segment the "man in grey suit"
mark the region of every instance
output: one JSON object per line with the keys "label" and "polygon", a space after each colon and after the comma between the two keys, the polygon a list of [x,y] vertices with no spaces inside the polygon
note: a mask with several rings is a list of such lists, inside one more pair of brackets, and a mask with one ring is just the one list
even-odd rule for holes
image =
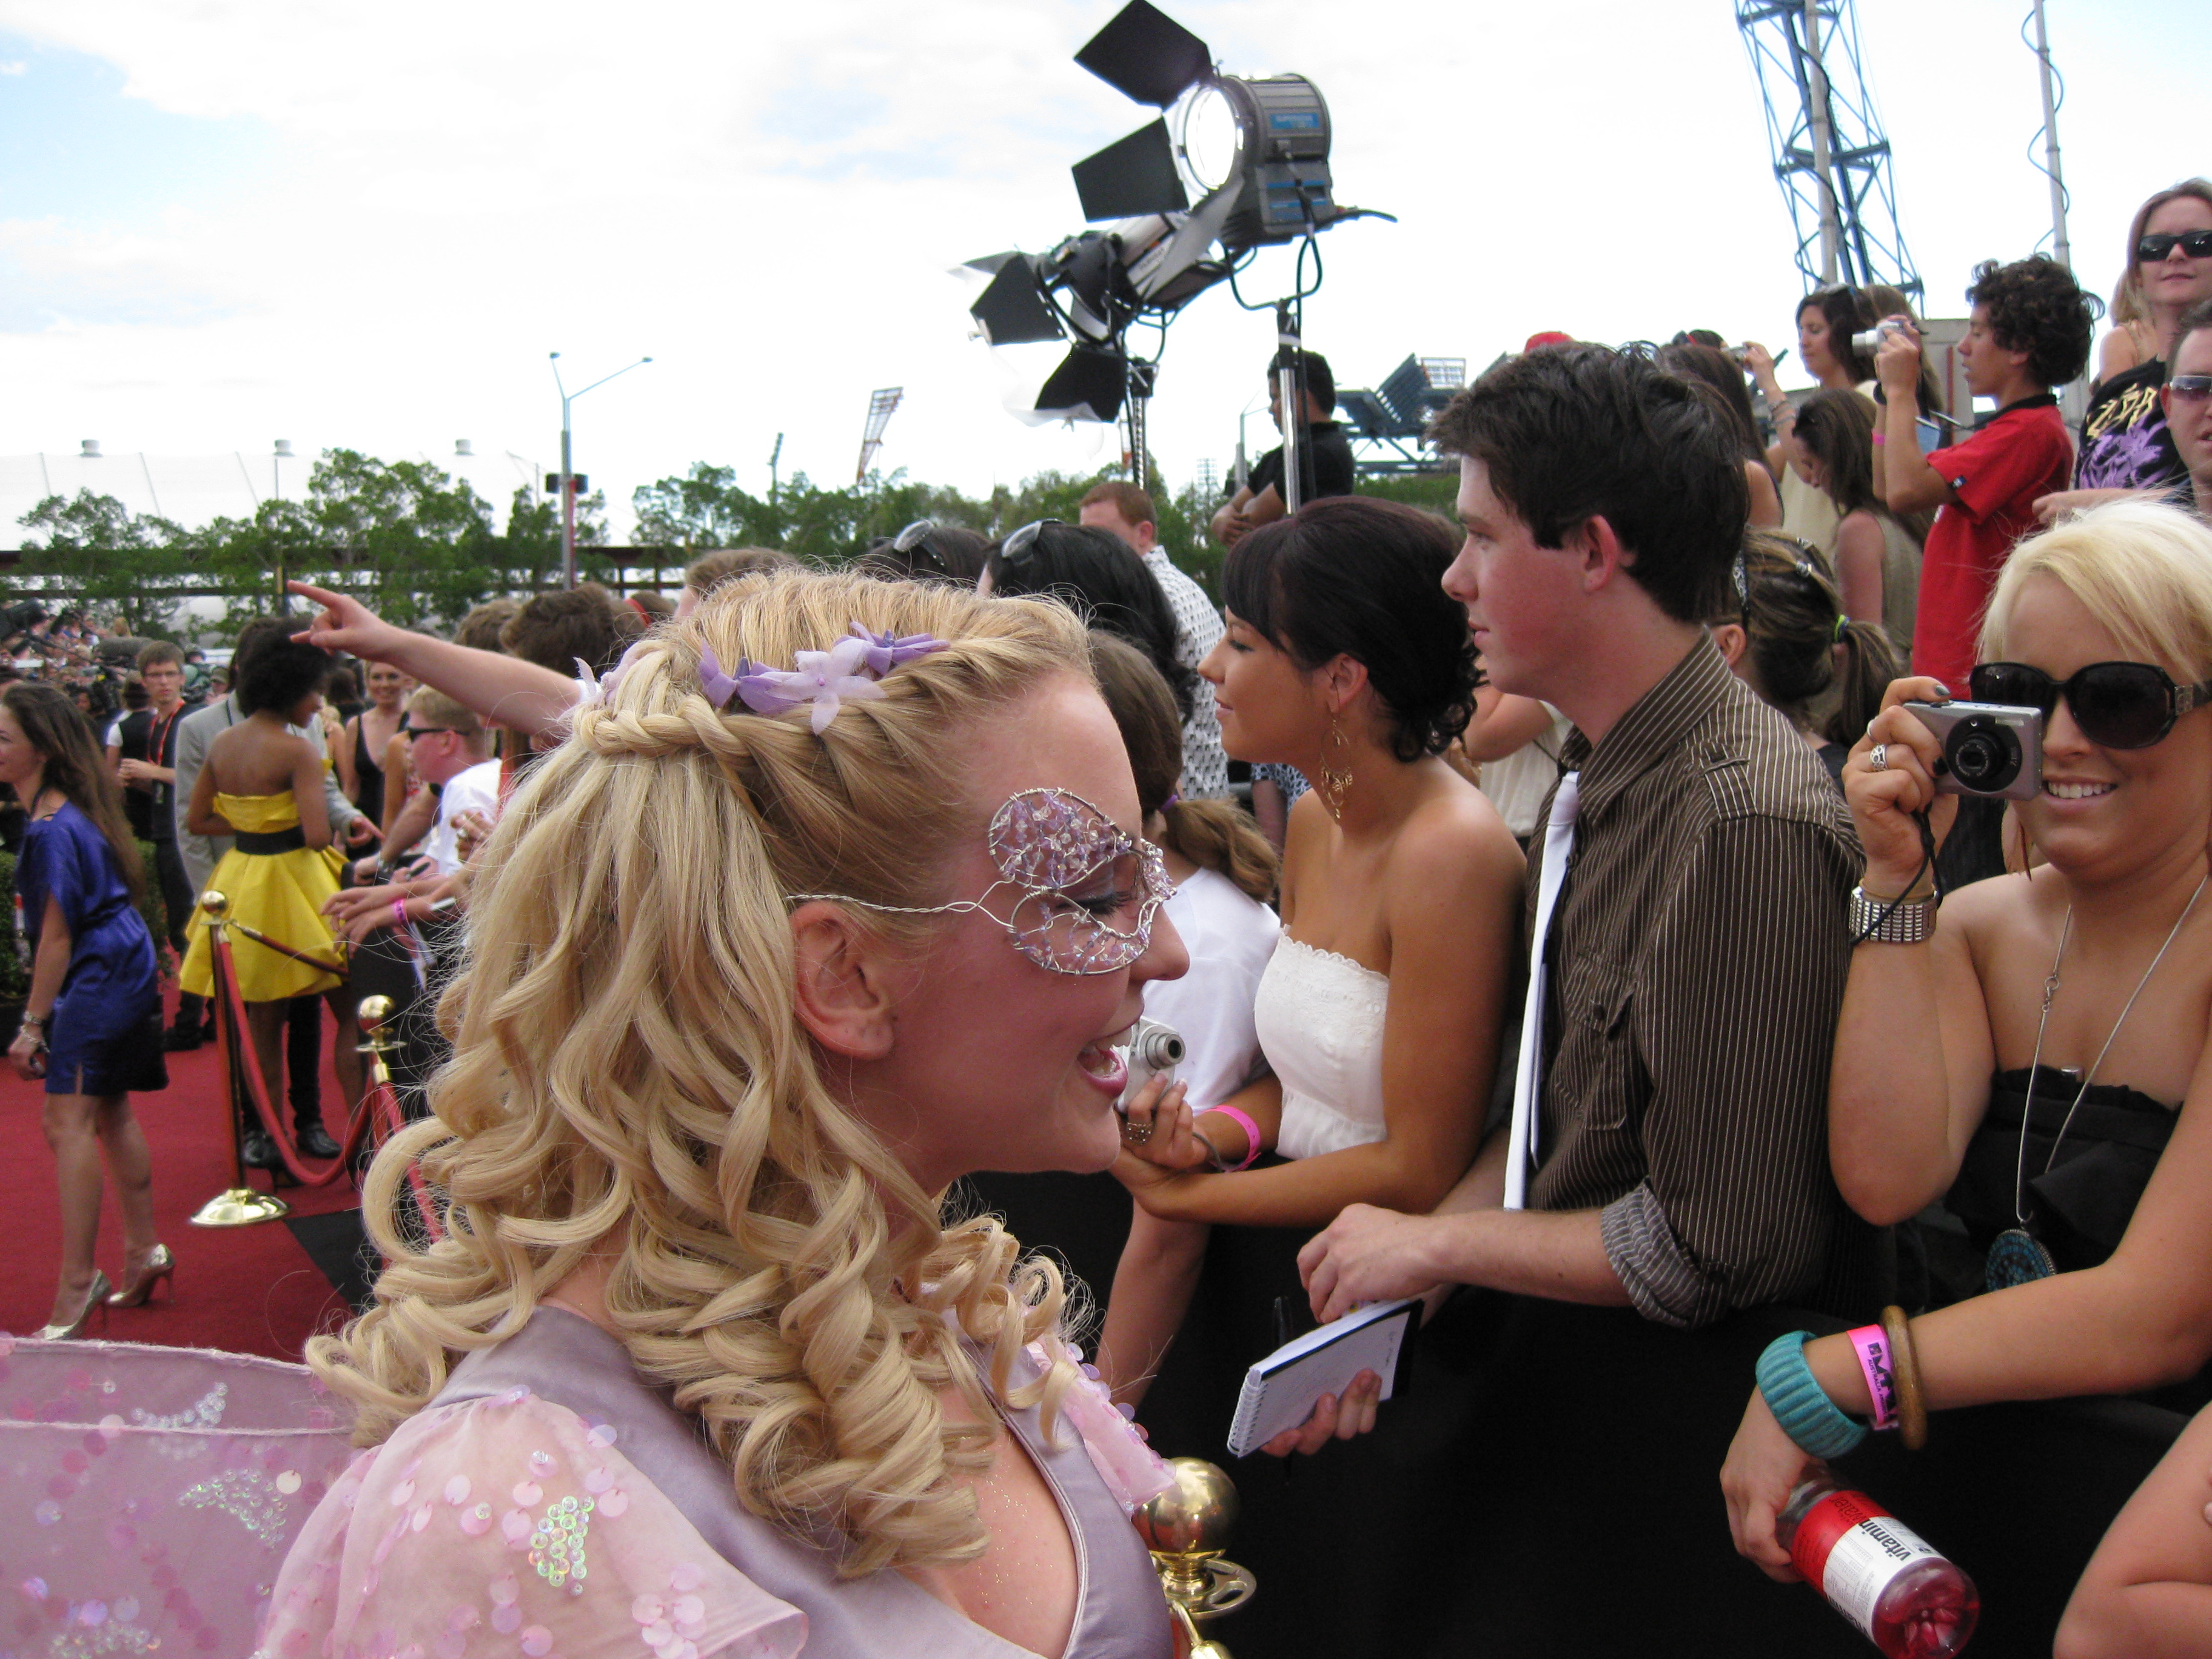
{"label": "man in grey suit", "polygon": [[[215,737],[243,718],[234,691],[185,717],[178,730],[173,797],[177,846],[195,894],[204,891],[220,860],[233,848],[228,837],[204,837],[189,833],[185,824],[197,779]],[[323,1125],[320,1104],[321,998],[308,996],[292,1000],[288,1024],[287,1067],[296,1146],[303,1155],[320,1158],[336,1158],[341,1149]],[[362,847],[375,839],[376,829],[343,795],[328,767],[324,771],[326,807],[333,835],[349,847]],[[264,617],[247,624],[239,635],[232,662],[233,675],[257,647],[270,638],[288,636],[295,629],[291,618]],[[275,1168],[281,1163],[276,1146],[258,1124],[248,1121],[242,1143],[246,1162],[252,1167]],[[326,743],[319,723],[289,728],[324,753]]]}

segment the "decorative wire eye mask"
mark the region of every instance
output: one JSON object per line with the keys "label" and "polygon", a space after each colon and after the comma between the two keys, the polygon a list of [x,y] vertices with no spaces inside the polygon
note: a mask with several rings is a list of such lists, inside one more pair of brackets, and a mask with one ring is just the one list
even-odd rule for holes
{"label": "decorative wire eye mask", "polygon": [[[989,825],[988,845],[1002,877],[979,898],[928,907],[885,906],[835,894],[792,894],[792,903],[821,899],[900,914],[981,913],[1001,924],[1021,954],[1048,971],[1073,975],[1101,975],[1127,968],[1148,950],[1155,915],[1175,890],[1155,845],[1128,835],[1097,807],[1074,793],[1055,787],[1020,791],[1000,805]],[[1003,887],[1018,890],[1012,908],[1002,914],[988,902]],[[1125,928],[1115,922],[1134,907],[1134,919]]]}

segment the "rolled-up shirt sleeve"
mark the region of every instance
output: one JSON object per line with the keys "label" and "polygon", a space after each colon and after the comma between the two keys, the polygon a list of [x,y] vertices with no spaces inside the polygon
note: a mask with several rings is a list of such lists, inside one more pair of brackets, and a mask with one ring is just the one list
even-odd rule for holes
{"label": "rolled-up shirt sleeve", "polygon": [[1815,823],[1764,815],[1717,821],[1698,841],[1666,900],[1631,1004],[1633,1040],[1647,1084],[1639,1130],[1647,1163],[1644,1180],[1601,1210],[1601,1238],[1609,1260],[1635,1305],[1648,1319],[1691,1328],[1801,1290],[1818,1273],[1840,1205],[1826,1167],[1826,1106],[1832,1051],[1850,951],[1844,897],[1853,877],[1847,841]]}

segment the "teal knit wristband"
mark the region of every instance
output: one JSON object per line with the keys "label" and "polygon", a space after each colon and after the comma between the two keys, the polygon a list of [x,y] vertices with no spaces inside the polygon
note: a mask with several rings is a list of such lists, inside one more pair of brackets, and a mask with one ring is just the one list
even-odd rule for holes
{"label": "teal knit wristband", "polygon": [[1820,1386],[1804,1357],[1803,1347],[1814,1333],[1802,1330],[1778,1336],[1760,1355],[1755,1373],[1761,1395],[1784,1431],[1808,1455],[1828,1460],[1850,1452],[1866,1437],[1868,1428],[1838,1408]]}

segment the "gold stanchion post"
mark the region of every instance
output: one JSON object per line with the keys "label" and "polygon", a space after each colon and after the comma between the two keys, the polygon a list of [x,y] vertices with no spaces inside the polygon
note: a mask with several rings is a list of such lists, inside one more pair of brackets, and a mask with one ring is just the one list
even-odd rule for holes
{"label": "gold stanchion post", "polygon": [[1257,1583],[1249,1570],[1223,1558],[1239,1508],[1234,1485],[1219,1468],[1198,1458],[1179,1457],[1168,1462],[1176,1483],[1137,1513],[1136,1525],[1152,1555],[1171,1612],[1188,1638],[1187,1659],[1231,1659],[1227,1649],[1202,1632],[1199,1625],[1218,1618],[1245,1604],[1255,1591]]}
{"label": "gold stanchion post", "polygon": [[191,1224],[207,1227],[244,1226],[281,1218],[289,1212],[289,1206],[272,1194],[264,1194],[248,1185],[243,1161],[241,1127],[252,1109],[247,1091],[241,1042],[251,1039],[235,1026],[230,990],[224,972],[225,954],[216,947],[228,942],[228,901],[221,890],[210,889],[202,894],[199,905],[210,930],[210,955],[219,1040],[224,1058],[232,1127],[234,1185],[206,1202],[190,1218]]}

